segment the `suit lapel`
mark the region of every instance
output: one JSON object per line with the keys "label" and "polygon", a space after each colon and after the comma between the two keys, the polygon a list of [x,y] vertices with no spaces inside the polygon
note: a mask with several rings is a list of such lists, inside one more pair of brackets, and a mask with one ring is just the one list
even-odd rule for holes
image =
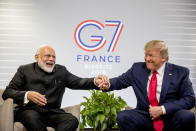
{"label": "suit lapel", "polygon": [[172,78],[172,75],[174,75],[172,71],[172,68],[170,64],[168,63],[166,63],[164,74],[163,79],[161,92],[160,97],[160,102],[158,103],[162,103],[166,95]]}
{"label": "suit lapel", "polygon": [[147,68],[147,66],[144,71],[143,80],[142,78],[143,83],[142,81],[143,84],[144,92],[145,99],[147,103],[145,104],[149,105],[148,97],[147,88],[148,79],[150,72]]}

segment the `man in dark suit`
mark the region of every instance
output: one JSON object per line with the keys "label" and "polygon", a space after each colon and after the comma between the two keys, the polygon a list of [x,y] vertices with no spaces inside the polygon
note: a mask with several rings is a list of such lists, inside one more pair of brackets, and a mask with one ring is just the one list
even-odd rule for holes
{"label": "man in dark suit", "polygon": [[16,73],[4,92],[2,97],[5,99],[9,98],[13,98],[14,103],[18,104],[15,111],[15,121],[21,121],[28,131],[47,131],[46,126],[51,126],[57,131],[75,131],[78,126],[78,120],[71,114],[67,113],[60,109],[63,96],[66,87],[73,89],[81,89],[85,90],[90,89],[99,89],[94,85],[99,83],[99,79],[96,79],[94,84],[94,78],[80,78],[70,73],[64,66],[56,64],[56,57],[54,49],[49,46],[41,46],[37,51],[35,55],[36,62],[30,64],[24,65],[19,67]]}
{"label": "man in dark suit", "polygon": [[[137,105],[135,109],[121,111],[118,115],[117,122],[121,131],[163,131],[195,131],[195,117],[193,113],[188,110],[193,108],[195,104],[195,96],[189,76],[189,71],[187,68],[169,63],[168,62],[168,49],[164,42],[159,40],[152,40],[145,45],[145,63],[143,62],[134,63],[132,67],[128,71],[117,77],[110,79],[108,83],[106,78],[104,78],[106,82],[100,86],[105,89],[109,89],[109,91],[118,90],[132,86],[136,96],[137,100]],[[100,75],[99,77],[105,77]],[[156,84],[151,84],[154,82]]]}

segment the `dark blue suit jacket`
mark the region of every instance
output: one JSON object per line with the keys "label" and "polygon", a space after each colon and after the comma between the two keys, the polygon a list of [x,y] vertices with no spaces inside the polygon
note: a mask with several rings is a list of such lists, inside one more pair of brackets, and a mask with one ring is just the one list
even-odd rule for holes
{"label": "dark blue suit jacket", "polygon": [[[160,96],[159,104],[164,106],[167,114],[173,113],[181,109],[188,109],[192,108],[195,104],[195,95],[192,86],[192,84],[189,78],[189,71],[187,68],[180,66],[168,63],[166,63],[165,68],[165,70],[163,78],[162,88]],[[143,62],[139,62],[141,63],[135,63],[129,70],[118,77],[117,77],[110,79],[110,91],[114,90],[118,90],[132,86],[133,89],[135,93],[137,100],[137,107],[135,108],[148,112],[149,106],[148,96],[147,91],[147,87],[148,77],[150,73],[150,70],[148,70],[145,63]]]}

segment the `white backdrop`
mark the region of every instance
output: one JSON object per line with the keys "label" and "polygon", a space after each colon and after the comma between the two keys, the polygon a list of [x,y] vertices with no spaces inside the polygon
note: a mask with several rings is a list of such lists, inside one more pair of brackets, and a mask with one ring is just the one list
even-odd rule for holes
{"label": "white backdrop", "polygon": [[[145,43],[153,39],[160,39],[165,41],[169,48],[170,62],[182,65],[188,67],[191,71],[190,75],[195,91],[196,77],[196,14],[196,0],[147,0],[149,1],[141,0],[0,0],[0,87],[4,89],[16,71],[19,65],[34,62],[34,54],[37,48],[43,44],[50,44],[56,51],[58,65],[59,64],[65,65],[69,71],[78,76],[83,77],[93,77],[100,73],[102,73],[110,77],[117,76],[129,69],[134,62],[143,61],[144,53],[144,48]],[[94,26],[86,26],[81,32],[81,40],[88,46],[96,45],[98,41],[90,41],[91,35],[99,35],[106,39],[106,44],[98,50],[91,52],[81,49],[76,43],[74,39],[74,33],[78,25],[82,22],[88,20],[95,20],[103,24],[104,28],[100,30]],[[90,96],[88,91],[74,90],[66,89],[63,100],[62,106],[78,104],[84,100],[81,96]],[[105,25],[105,21],[119,21],[123,24],[123,28],[113,52],[109,52],[107,51],[117,26],[109,26]],[[130,106],[135,107],[136,103],[135,96],[130,86],[129,88],[119,91],[115,91],[115,96],[121,96]],[[77,60],[77,55],[92,57],[96,57],[105,56],[110,58],[118,56],[118,62],[116,62],[112,59],[108,62],[96,62],[95,60],[87,62],[82,59]]]}

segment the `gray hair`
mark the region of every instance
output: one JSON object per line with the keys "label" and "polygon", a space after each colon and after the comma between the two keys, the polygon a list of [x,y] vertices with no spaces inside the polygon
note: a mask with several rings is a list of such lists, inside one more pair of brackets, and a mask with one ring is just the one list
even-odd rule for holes
{"label": "gray hair", "polygon": [[41,54],[40,53],[40,50],[45,47],[48,47],[53,48],[49,45],[42,45],[37,49],[36,54],[37,55]]}

